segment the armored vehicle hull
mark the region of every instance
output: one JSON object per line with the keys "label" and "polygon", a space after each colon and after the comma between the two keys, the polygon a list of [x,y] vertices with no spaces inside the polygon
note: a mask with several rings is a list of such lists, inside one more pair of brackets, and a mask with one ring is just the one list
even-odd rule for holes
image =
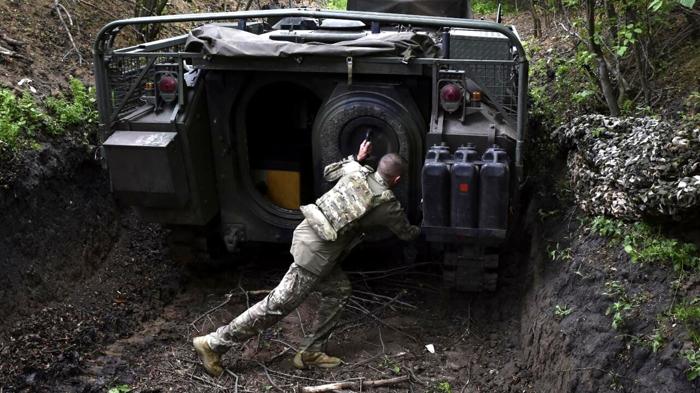
{"label": "armored vehicle hull", "polygon": [[[95,66],[104,154],[112,181],[113,194],[121,203],[137,207],[145,219],[171,226],[182,244],[192,240],[183,229],[215,233],[232,252],[245,241],[289,243],[294,227],[303,219],[298,206],[312,202],[331,186],[320,177],[324,166],[354,153],[368,132],[372,131],[374,151],[370,166],[385,152],[397,152],[409,162],[409,170],[396,193],[414,223],[421,221],[421,200],[433,200],[430,189],[421,189],[424,157],[432,145],[442,145],[447,168],[452,168],[452,153],[467,143],[480,155],[500,145],[498,165],[505,177],[498,180],[502,190],[499,217],[511,217],[522,172],[522,149],[526,123],[527,63],[515,29],[495,23],[464,19],[366,12],[313,11],[305,9],[293,9],[141,18],[111,22],[99,33],[95,47]],[[446,281],[458,288],[471,290],[494,289],[494,258],[485,254],[498,251],[507,244],[508,222],[496,228],[458,227],[446,222],[439,226],[423,225],[426,240],[444,250]],[[194,22],[234,22],[205,24],[184,35],[131,47],[115,48],[114,42],[122,27],[137,24]],[[470,192],[478,199],[477,182],[468,187],[452,183],[450,193]],[[469,164],[490,174],[495,164],[476,160]],[[283,29],[271,28],[267,22],[274,18]]]}

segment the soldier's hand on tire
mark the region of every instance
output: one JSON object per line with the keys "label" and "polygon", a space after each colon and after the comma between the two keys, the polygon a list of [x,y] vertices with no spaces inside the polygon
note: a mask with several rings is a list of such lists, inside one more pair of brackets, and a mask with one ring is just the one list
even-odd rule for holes
{"label": "soldier's hand on tire", "polygon": [[361,162],[365,160],[371,153],[372,149],[372,144],[371,142],[367,140],[363,140],[363,141],[360,146],[357,156],[357,161]]}

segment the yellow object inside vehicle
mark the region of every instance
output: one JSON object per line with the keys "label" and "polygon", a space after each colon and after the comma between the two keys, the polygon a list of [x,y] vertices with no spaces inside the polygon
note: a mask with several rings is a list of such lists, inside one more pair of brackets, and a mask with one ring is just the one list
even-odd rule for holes
{"label": "yellow object inside vehicle", "polygon": [[300,205],[300,173],[296,171],[272,170],[265,170],[265,180],[267,187],[267,196],[272,202],[278,206],[289,209],[298,209]]}

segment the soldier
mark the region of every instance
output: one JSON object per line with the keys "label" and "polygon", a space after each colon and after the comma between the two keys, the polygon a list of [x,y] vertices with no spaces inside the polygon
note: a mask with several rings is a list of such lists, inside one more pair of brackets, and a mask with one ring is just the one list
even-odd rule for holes
{"label": "soldier", "polygon": [[279,321],[301,304],[312,291],[319,291],[322,297],[311,334],[306,336],[293,361],[294,366],[300,369],[310,366],[330,368],[340,365],[343,360],[326,354],[324,347],[351,292],[351,283],[337,262],[342,259],[359,240],[363,231],[382,226],[387,227],[402,240],[411,240],[419,234],[419,228],[410,224],[391,189],[397,185],[406,166],[405,160],[395,153],[386,154],[381,159],[376,172],[370,167],[359,164],[371,153],[371,142],[364,140],[355,159],[351,156],[344,160],[327,166],[324,170],[324,179],[339,182],[313,204],[300,207],[305,219],[295,228],[290,252],[295,260],[278,285],[265,298],[242,313],[228,324],[205,336],[194,337],[193,344],[207,372],[214,376],[222,375],[221,356],[238,342],[255,335]]}

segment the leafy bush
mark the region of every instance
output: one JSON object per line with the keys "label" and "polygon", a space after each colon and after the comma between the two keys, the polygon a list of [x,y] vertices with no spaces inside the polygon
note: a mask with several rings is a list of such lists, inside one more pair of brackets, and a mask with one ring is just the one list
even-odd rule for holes
{"label": "leafy bush", "polygon": [[86,87],[80,80],[71,78],[70,80],[71,100],[61,96],[57,98],[51,97],[46,100],[46,105],[50,113],[56,120],[59,130],[52,130],[60,132],[60,129],[88,124],[97,124],[98,115],[95,106],[95,95],[94,90]]}
{"label": "leafy bush", "polygon": [[529,91],[532,116],[539,120],[548,129],[552,129],[582,113],[601,111],[604,107],[602,95],[597,92],[597,86],[589,74],[594,61],[589,51],[580,51],[574,56],[568,55],[561,55],[554,51],[544,51],[542,47],[532,41],[526,41],[525,46],[527,51],[533,59],[530,68],[530,84]]}
{"label": "leafy bush", "polygon": [[700,346],[700,298],[696,298],[692,300],[676,306],[672,309],[671,315],[674,319],[682,322],[688,331],[692,340],[696,345]]}
{"label": "leafy bush", "polygon": [[53,122],[51,118],[41,111],[34,99],[29,93],[24,93],[21,97],[17,97],[11,90],[4,89],[0,89],[0,145],[7,148],[12,151],[25,145],[27,141],[32,139],[40,129],[49,129],[53,127]]}
{"label": "leafy bush", "polygon": [[690,349],[683,352],[682,354],[689,363],[689,367],[686,371],[686,375],[689,381],[692,381],[696,379],[700,376],[700,350],[694,350]]}
{"label": "leafy bush", "polygon": [[658,262],[671,265],[676,272],[683,273],[687,271],[698,270],[700,266],[700,259],[697,248],[692,243],[684,243],[661,234],[659,230],[654,228],[643,222],[628,224],[621,221],[599,216],[593,219],[589,227],[592,233],[607,237],[616,242],[621,242],[625,252],[629,255],[633,262],[648,263]]}
{"label": "leafy bush", "polygon": [[624,250],[631,257],[632,261],[644,263],[657,262],[670,263],[676,272],[682,272],[686,270],[696,270],[700,265],[700,258],[696,255],[697,251],[696,247],[692,244],[679,242],[678,240],[665,237],[645,223],[634,223],[623,239]]}
{"label": "leafy bush", "polygon": [[68,129],[88,125],[97,125],[98,116],[95,106],[94,90],[87,88],[83,83],[76,79],[70,79],[71,98],[61,96],[55,98],[51,97],[46,99],[44,109],[39,101],[27,91],[19,97],[12,90],[0,89],[0,148],[5,152],[12,152],[36,145],[38,135],[43,134],[54,136],[62,135]]}
{"label": "leafy bush", "polygon": [[622,221],[610,219],[606,217],[602,216],[594,217],[591,223],[590,228],[592,232],[604,237],[617,238],[623,235],[624,231],[624,224]]}

